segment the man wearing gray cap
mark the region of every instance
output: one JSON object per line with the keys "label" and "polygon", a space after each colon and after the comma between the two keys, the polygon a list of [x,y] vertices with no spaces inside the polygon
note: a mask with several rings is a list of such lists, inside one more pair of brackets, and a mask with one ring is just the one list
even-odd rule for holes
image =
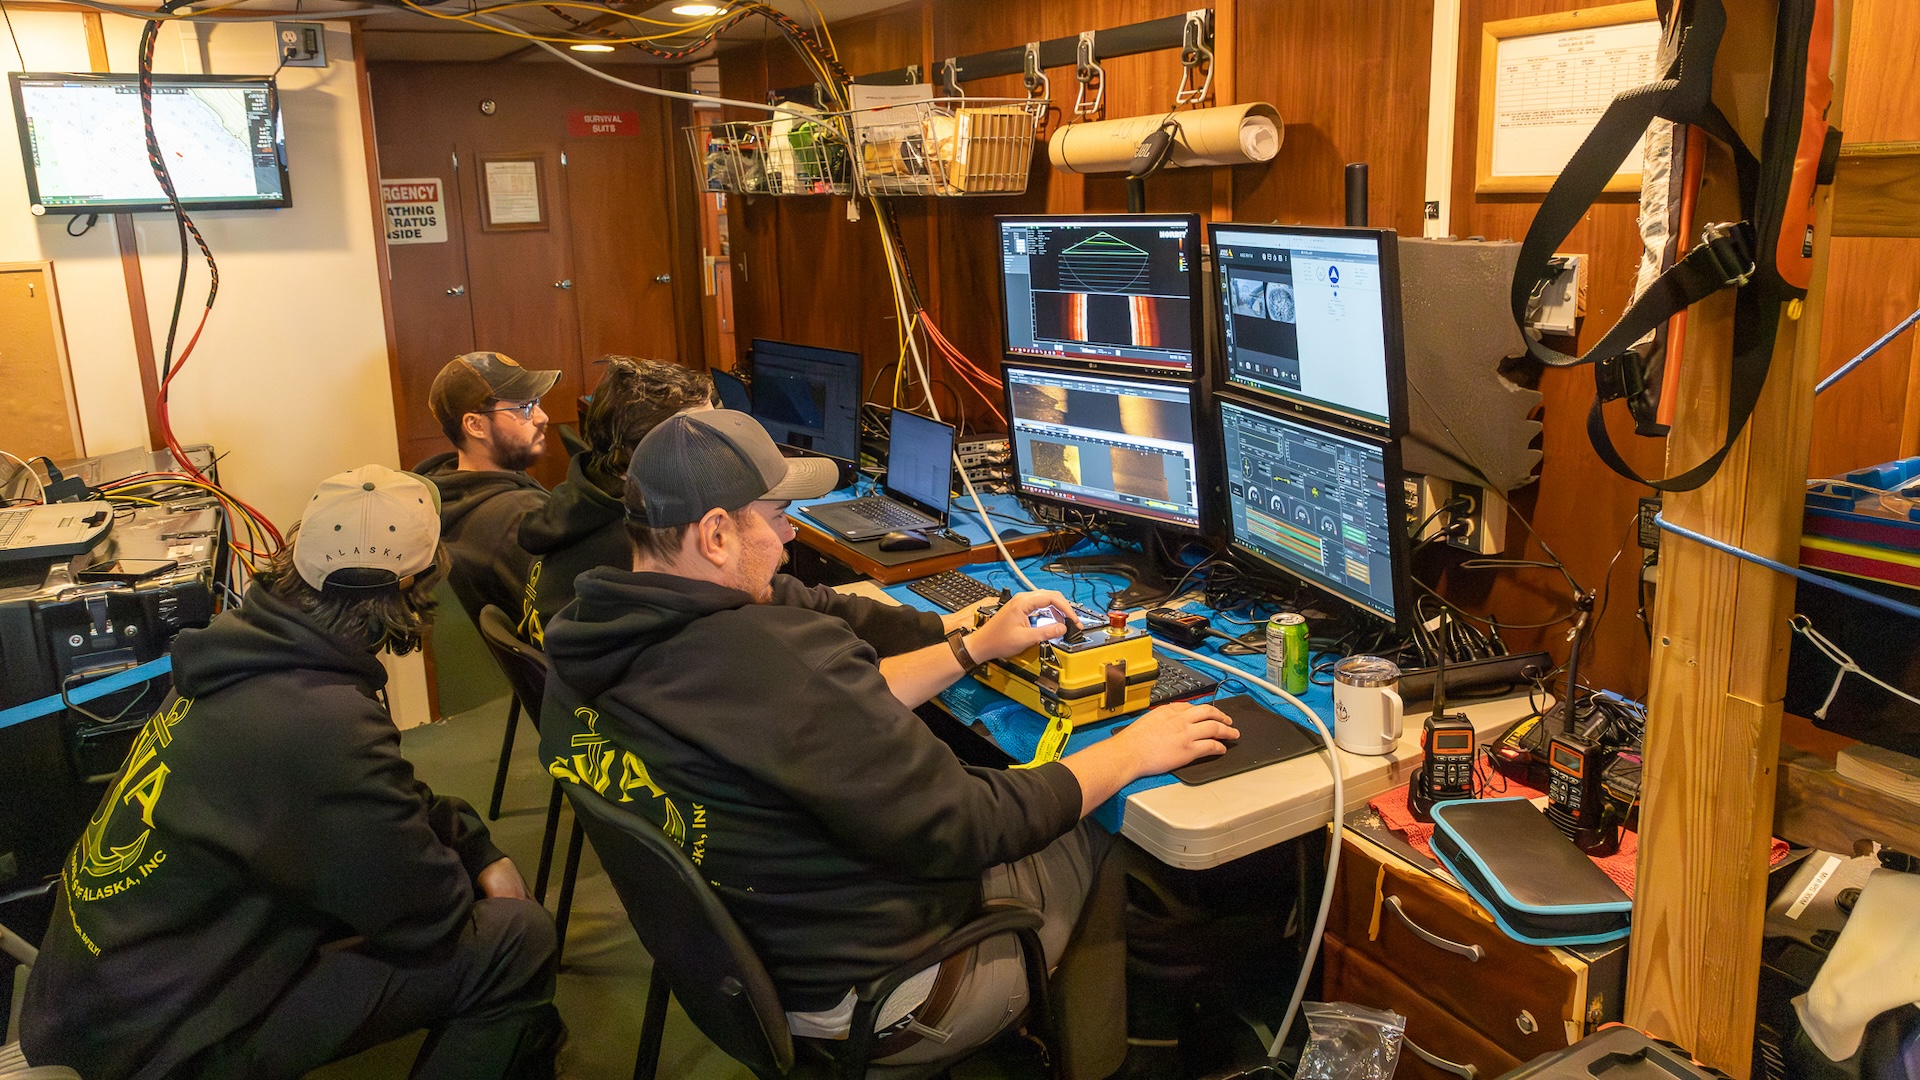
{"label": "man wearing gray cap", "polygon": [[[1051,965],[1065,948],[1110,839],[1082,818],[1133,780],[1219,753],[1237,733],[1211,706],[1171,705],[1147,713],[1114,737],[1058,762],[1008,771],[965,766],[911,711],[979,664],[1010,656],[1068,629],[1061,621],[1030,627],[1029,616],[1046,608],[1070,613],[1067,599],[1052,591],[1020,594],[976,631],[956,630],[942,643],[887,657],[830,614],[776,601],[772,583],[792,534],[787,501],[824,495],[836,482],[831,461],[783,458],[758,423],[743,413],[721,410],[677,415],[652,430],[629,464],[626,499],[634,569],[599,568],[578,577],[575,600],[545,631],[553,674],[542,722],[542,754],[552,772],[660,825],[698,865],[767,963],[795,1035],[832,1039],[847,1035],[855,986],[906,961],[967,920],[986,898],[1016,896],[1043,911],[1042,940]],[[1025,986],[1016,946],[999,939],[910,983],[882,1014],[889,1024],[874,1053],[890,1065],[946,1060],[988,1040],[1025,1008]]]}
{"label": "man wearing gray cap", "polygon": [[549,493],[524,471],[538,461],[545,449],[548,422],[539,402],[561,375],[558,370],[529,370],[502,353],[482,351],[464,354],[447,363],[435,378],[429,395],[432,411],[455,450],[422,460],[414,469],[437,485],[442,499],[442,538],[453,560],[449,579],[466,613],[476,621],[485,604],[497,605],[512,618],[520,612],[533,557],[516,542],[521,518],[547,504]]}
{"label": "man wearing gray cap", "polygon": [[436,795],[414,777],[379,693],[387,678],[377,653],[416,648],[431,618],[433,585],[444,568],[435,491],[419,477],[371,465],[323,481],[306,508],[299,528],[248,590],[244,604],[179,637],[172,650],[174,690],[149,720],[60,875],[54,912],[26,990],[21,1043],[29,1063],[71,1066],[91,1080],[162,1076],[295,1078],[338,1058],[427,1027],[413,1076],[438,1080],[550,1079],[560,1024],[553,1007],[555,927],[467,803]]}

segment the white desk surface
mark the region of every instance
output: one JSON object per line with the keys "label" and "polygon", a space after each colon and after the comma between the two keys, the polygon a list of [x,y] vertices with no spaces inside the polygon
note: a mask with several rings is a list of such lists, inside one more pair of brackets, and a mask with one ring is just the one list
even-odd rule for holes
{"label": "white desk surface", "polygon": [[[1200,785],[1172,784],[1129,795],[1120,832],[1166,864],[1183,869],[1206,869],[1324,827],[1330,821],[1333,783],[1324,750]],[[1376,757],[1336,751],[1343,769],[1346,802],[1341,815],[1364,806],[1372,798],[1406,782],[1423,757],[1418,743],[1425,713],[1407,717],[1404,734],[1394,753]],[[1490,739],[1533,711],[1525,694],[1460,707],[1483,741]]]}
{"label": "white desk surface", "polygon": [[[1331,820],[1332,778],[1322,751],[1199,785],[1176,783],[1129,795],[1120,833],[1171,867],[1196,870],[1217,866],[1325,826]],[[1393,753],[1376,757],[1336,751],[1343,769],[1346,802],[1341,816],[1365,805],[1371,798],[1405,783],[1422,758],[1419,742],[1425,711],[1407,717],[1402,738]],[[1533,711],[1525,693],[1516,696],[1460,706],[1484,744]],[[836,590],[898,604],[874,583],[863,581],[840,586]]]}

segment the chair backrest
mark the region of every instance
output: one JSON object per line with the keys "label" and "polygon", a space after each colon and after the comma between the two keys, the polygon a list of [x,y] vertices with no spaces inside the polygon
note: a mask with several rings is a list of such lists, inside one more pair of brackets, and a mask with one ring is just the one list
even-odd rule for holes
{"label": "chair backrest", "polygon": [[544,654],[517,637],[512,623],[501,609],[494,605],[486,605],[481,611],[478,626],[481,635],[496,663],[507,679],[525,715],[538,727],[548,670]]}
{"label": "chair backrest", "polygon": [[755,951],[699,870],[659,827],[642,816],[618,808],[589,789],[570,783],[562,784],[637,933],[687,1015],[716,1046],[762,1078],[785,1076],[794,1066],[794,1046],[775,987]]}

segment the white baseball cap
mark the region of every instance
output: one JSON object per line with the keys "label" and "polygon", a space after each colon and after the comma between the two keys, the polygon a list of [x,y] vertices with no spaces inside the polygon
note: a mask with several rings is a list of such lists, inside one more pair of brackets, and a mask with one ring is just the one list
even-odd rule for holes
{"label": "white baseball cap", "polygon": [[371,464],[327,478],[318,487],[303,514],[292,561],[303,579],[316,590],[328,585],[367,588],[409,584],[413,576],[434,565],[440,532],[440,508],[437,488],[420,476]]}

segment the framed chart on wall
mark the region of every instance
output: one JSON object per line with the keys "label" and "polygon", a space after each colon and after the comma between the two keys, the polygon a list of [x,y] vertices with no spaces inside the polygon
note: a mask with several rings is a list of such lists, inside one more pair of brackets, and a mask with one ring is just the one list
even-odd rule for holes
{"label": "framed chart on wall", "polygon": [[[1544,193],[1619,92],[1655,81],[1662,30],[1653,0],[1627,3],[1483,24],[1475,186],[1477,193]],[[1638,191],[1640,184],[1638,147],[1627,159],[1630,170],[1615,174],[1606,191]]]}
{"label": "framed chart on wall", "polygon": [[547,229],[548,221],[544,183],[544,155],[532,153],[507,155],[482,155],[480,161],[481,207],[485,231],[518,231]]}

